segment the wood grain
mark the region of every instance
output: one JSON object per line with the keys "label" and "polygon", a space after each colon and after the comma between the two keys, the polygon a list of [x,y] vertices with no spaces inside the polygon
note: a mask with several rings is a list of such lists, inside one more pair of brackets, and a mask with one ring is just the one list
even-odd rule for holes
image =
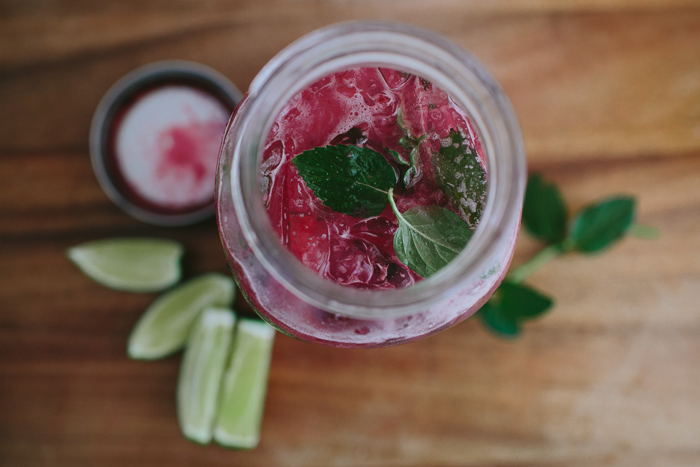
{"label": "wood grain", "polygon": [[[623,157],[700,150],[700,8],[686,11],[613,13],[531,14],[489,17],[455,14],[446,16],[437,10],[421,16],[415,24],[437,30],[473,51],[495,74],[511,98],[522,125],[530,160],[593,157],[601,153]],[[17,33],[28,56],[39,55],[20,66],[11,57],[0,60],[0,106],[11,116],[0,129],[0,141],[5,152],[45,151],[55,144],[64,150],[84,148],[92,111],[108,87],[121,76],[140,65],[160,59],[177,58],[196,60],[216,67],[244,89],[263,64],[288,43],[307,32],[336,19],[363,18],[359,15],[339,17],[298,13],[292,22],[287,10],[272,10],[264,22],[237,10],[219,14],[205,10],[201,15],[168,13],[171,17],[153,12],[154,21],[110,14],[87,28],[101,39],[88,35],[81,44],[89,49],[56,45],[57,51],[48,59],[45,48],[67,33],[53,32],[38,46],[32,32]],[[101,22],[112,19],[115,37]],[[170,34],[159,25],[172,20],[169,27],[178,32]],[[65,22],[82,24],[78,18],[71,16]],[[126,23],[130,41],[121,37]],[[46,107],[59,110],[47,114]]]}
{"label": "wood grain", "polygon": [[[104,466],[141,465],[352,466],[687,467],[700,465],[700,236],[700,5],[694,0],[604,0],[384,1],[133,1],[113,2],[0,0],[0,466]],[[125,356],[126,337],[137,318],[155,296],[107,291],[84,278],[64,257],[65,248],[90,239],[127,235],[165,236],[186,244],[185,275],[226,269],[213,220],[179,230],[146,226],[118,211],[99,188],[88,161],[87,136],[92,113],[102,95],[120,76],[147,62],[175,58],[199,61],[221,71],[244,90],[268,58],[302,34],[334,21],[363,18],[395,19],[434,29],[473,51],[495,74],[512,100],[522,126],[531,168],[560,184],[572,210],[608,193],[632,193],[639,201],[639,221],[659,227],[663,235],[655,242],[627,239],[603,255],[562,257],[532,276],[531,284],[556,296],[556,310],[527,327],[524,337],[512,342],[495,339],[472,320],[433,337],[400,347],[368,351],[328,349],[279,336],[275,345],[261,446],[252,451],[229,451],[216,446],[200,447],[184,440],[178,430],[173,398],[180,356],[153,363],[131,362]],[[514,261],[522,262],[540,247],[523,234]]]}

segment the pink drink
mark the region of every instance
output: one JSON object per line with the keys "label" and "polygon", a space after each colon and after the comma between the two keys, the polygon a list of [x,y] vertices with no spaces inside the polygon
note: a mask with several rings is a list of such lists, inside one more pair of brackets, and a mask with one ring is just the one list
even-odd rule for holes
{"label": "pink drink", "polygon": [[[525,158],[519,128],[510,104],[493,77],[467,52],[433,33],[398,24],[351,22],[320,29],[290,45],[267,64],[251,83],[247,98],[240,103],[225,132],[220,153],[216,190],[217,223],[227,260],[243,295],[260,316],[278,329],[302,340],[337,347],[378,347],[401,344],[439,332],[469,317],[487,300],[503,279],[515,247],[525,181]],[[446,219],[445,206],[468,224],[449,224],[462,233],[476,230],[463,252],[438,271],[421,278],[398,259],[393,247],[398,218],[390,206],[375,216],[362,219],[332,211],[300,177],[295,159],[302,152],[329,145],[360,145],[381,167],[381,156],[398,172],[393,195],[399,214],[420,206],[437,206]],[[401,257],[422,267],[410,245],[432,248],[422,240],[409,240],[405,231],[401,238]],[[487,171],[489,200],[472,187],[464,191],[460,183],[469,171],[482,183]],[[448,170],[445,160],[460,166],[460,150],[470,148],[469,164]],[[419,156],[409,173],[401,160],[408,159],[417,144]],[[313,157],[336,157],[341,150],[315,150]],[[316,175],[330,193],[334,187],[320,172]],[[382,186],[392,184],[391,176],[384,172]],[[383,63],[382,68],[361,68],[370,63]],[[415,70],[416,77],[396,70]],[[389,196],[389,188],[378,190]]]}
{"label": "pink drink", "polygon": [[[416,138],[426,135],[419,147],[420,160],[416,172],[396,185],[396,205],[401,212],[416,206],[436,205],[451,208],[449,200],[436,181],[431,158],[445,144],[451,144],[450,131],[459,131],[469,146],[476,149],[483,167],[483,156],[477,136],[467,118],[445,93],[427,81],[415,76],[389,69],[357,68],[342,71],[321,79],[293,97],[275,120],[264,151],[261,167],[265,204],[272,224],[282,243],[306,266],[325,278],[340,284],[363,289],[393,289],[411,286],[422,278],[397,259],[392,240],[399,224],[389,205],[379,216],[361,219],[333,211],[324,205],[298,174],[291,160],[303,151],[322,146],[340,144],[369,147],[383,154],[403,180],[407,168],[390,155],[388,150],[398,151],[407,160],[410,152],[399,143],[408,133]],[[405,129],[396,121],[400,111]]]}

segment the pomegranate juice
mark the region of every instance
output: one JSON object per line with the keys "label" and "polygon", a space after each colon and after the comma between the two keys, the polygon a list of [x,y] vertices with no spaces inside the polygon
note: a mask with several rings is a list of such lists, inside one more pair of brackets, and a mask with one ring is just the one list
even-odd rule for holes
{"label": "pomegranate juice", "polygon": [[396,257],[393,241],[399,223],[390,205],[378,216],[359,218],[333,211],[307,186],[291,160],[304,151],[329,145],[352,145],[370,148],[380,153],[394,169],[398,182],[394,191],[396,205],[401,213],[416,206],[436,206],[448,208],[457,214],[474,230],[479,222],[477,205],[483,205],[484,199],[467,199],[455,204],[445,187],[439,183],[435,160],[441,149],[454,144],[451,135],[458,134],[464,145],[474,152],[483,177],[484,157],[476,133],[466,116],[445,93],[431,83],[416,76],[385,68],[356,68],[342,71],[323,78],[297,94],[286,105],[273,124],[264,151],[261,168],[264,202],[271,222],[282,243],[306,266],[325,278],[340,284],[361,289],[391,289],[407,287],[423,279]]}

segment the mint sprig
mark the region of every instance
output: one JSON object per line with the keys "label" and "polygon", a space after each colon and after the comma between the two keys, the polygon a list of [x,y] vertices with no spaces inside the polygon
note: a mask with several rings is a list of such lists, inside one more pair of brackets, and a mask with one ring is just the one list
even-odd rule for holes
{"label": "mint sprig", "polygon": [[583,207],[569,220],[566,205],[557,187],[536,174],[529,177],[523,208],[523,222],[530,233],[547,245],[528,261],[510,271],[492,297],[476,314],[487,328],[498,335],[511,338],[517,336],[521,331],[523,322],[542,315],[553,306],[553,300],[530,287],[522,284],[528,277],[552,259],[573,252],[593,254],[608,248],[627,235],[648,239],[657,238],[658,232],[655,228],[634,223],[636,204],[634,198],[627,196],[609,197]]}
{"label": "mint sprig", "polygon": [[371,217],[381,214],[389,201],[400,226],[394,234],[394,249],[400,261],[422,277],[430,276],[453,260],[464,248],[472,236],[472,232],[467,223],[451,210],[437,206],[425,206],[415,207],[401,213],[394,202],[394,189],[397,182],[394,170],[382,155],[372,149],[341,145],[320,147],[305,151],[292,160],[300,176],[324,204],[335,211],[359,217]]}
{"label": "mint sprig", "polygon": [[[445,208],[434,206],[415,207],[400,213],[393,198],[393,190],[397,182],[396,172],[383,156],[370,148],[344,145],[331,145],[306,151],[295,157],[293,162],[300,176],[324,204],[335,211],[362,218],[379,215],[386,207],[387,199],[400,225],[394,236],[394,248],[399,260],[422,277],[430,276],[453,260],[464,248],[471,238],[481,216],[485,202],[486,176],[475,150],[468,145],[465,139],[458,131],[453,129],[439,151],[432,158],[436,180],[450,201],[452,207],[459,215]],[[420,146],[428,135],[415,136],[398,108],[396,124],[404,132],[398,143],[409,157],[398,151],[384,148],[397,165],[406,167],[402,180],[405,188],[410,188],[421,178],[420,159]],[[351,131],[336,138],[332,142],[345,142],[351,137],[360,137]]]}

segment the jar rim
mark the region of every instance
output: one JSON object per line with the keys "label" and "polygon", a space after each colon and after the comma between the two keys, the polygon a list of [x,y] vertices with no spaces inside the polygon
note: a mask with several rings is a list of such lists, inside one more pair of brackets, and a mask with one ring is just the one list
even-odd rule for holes
{"label": "jar rim", "polygon": [[[511,104],[494,78],[469,52],[434,33],[403,24],[379,22],[353,21],[329,26],[315,31],[297,40],[284,49],[263,68],[251,84],[247,99],[239,107],[227,135],[234,141],[230,178],[222,183],[229,183],[237,218],[246,242],[265,269],[301,300],[326,311],[355,318],[370,319],[393,318],[423,311],[455,293],[465,281],[479,279],[508,232],[504,227],[513,216],[519,216],[525,182],[525,158],[521,133]],[[465,249],[450,263],[435,274],[407,288],[391,290],[361,290],[341,285],[324,278],[305,266],[285,248],[273,230],[263,205],[259,172],[264,145],[274,120],[291,97],[318,79],[345,68],[371,65],[397,69],[426,78],[448,94],[469,117],[481,140],[489,171],[486,207],[474,235]]]}

